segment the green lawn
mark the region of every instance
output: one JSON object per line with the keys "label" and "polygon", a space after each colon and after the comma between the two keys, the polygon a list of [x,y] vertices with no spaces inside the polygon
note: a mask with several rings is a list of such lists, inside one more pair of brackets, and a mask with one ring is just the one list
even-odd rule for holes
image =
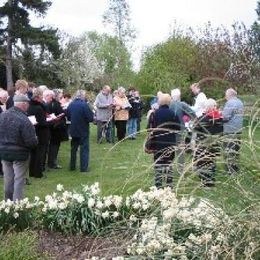
{"label": "green lawn", "polygon": [[[79,171],[73,172],[68,171],[68,167],[70,154],[70,147],[69,142],[63,143],[59,155],[60,163],[64,169],[60,170],[55,170],[47,172],[47,178],[37,179],[31,178],[32,185],[26,186],[26,190],[25,195],[32,199],[36,195],[43,198],[46,194],[53,192],[59,183],[64,185],[65,189],[70,190],[80,188],[82,184],[90,184],[99,181],[103,194],[129,194],[139,188],[146,189],[153,184],[152,156],[143,152],[143,145],[146,134],[144,130],[135,141],[129,140],[113,145],[104,143],[100,144],[96,144],[96,126],[91,126],[90,149],[90,164],[91,172],[82,174]],[[176,191],[179,195],[183,195],[192,193],[196,196],[209,198],[219,205],[223,207],[229,212],[236,213],[260,199],[260,133],[260,127],[254,129],[246,127],[244,131],[244,138],[243,147],[241,153],[242,173],[236,177],[228,177],[223,174],[223,158],[219,162],[219,170],[216,178],[217,180],[216,187],[211,190],[203,190],[200,186],[199,178],[192,171],[190,156],[186,155],[188,172],[181,178],[176,174],[174,179]],[[2,193],[3,180],[0,178],[0,188]]]}

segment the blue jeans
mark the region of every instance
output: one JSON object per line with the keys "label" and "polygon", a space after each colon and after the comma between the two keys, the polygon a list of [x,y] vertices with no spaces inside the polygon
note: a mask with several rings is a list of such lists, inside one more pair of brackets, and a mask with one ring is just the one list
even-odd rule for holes
{"label": "blue jeans", "polygon": [[75,170],[76,168],[77,152],[79,145],[80,147],[80,171],[83,172],[88,170],[89,156],[89,138],[88,136],[86,137],[72,137],[71,144],[71,151],[70,166],[70,170]]}
{"label": "blue jeans", "polygon": [[137,122],[138,118],[130,118],[128,121],[128,136],[134,138],[136,137],[137,127]]}

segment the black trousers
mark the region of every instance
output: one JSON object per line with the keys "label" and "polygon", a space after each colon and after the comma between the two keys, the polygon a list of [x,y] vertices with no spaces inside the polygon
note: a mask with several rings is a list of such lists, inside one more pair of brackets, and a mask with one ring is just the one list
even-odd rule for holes
{"label": "black trousers", "polygon": [[51,140],[49,145],[48,154],[48,166],[49,168],[53,168],[57,166],[57,159],[60,146],[60,143],[62,142],[57,141],[53,141]]}
{"label": "black trousers", "polygon": [[45,169],[45,164],[46,154],[48,146],[47,142],[46,144],[38,144],[36,148],[31,150],[29,168],[29,176],[32,177],[40,178],[43,177],[43,172]]}
{"label": "black trousers", "polygon": [[240,170],[239,160],[239,156],[241,144],[241,134],[225,134],[224,137],[224,148],[225,166],[226,172],[231,175],[234,174],[238,173]]}
{"label": "black trousers", "polygon": [[116,120],[115,123],[117,130],[117,135],[118,141],[119,141],[125,138],[126,132],[126,127],[127,121],[125,120]]}
{"label": "black trousers", "polygon": [[0,160],[0,175],[3,175],[2,164]]}
{"label": "black trousers", "polygon": [[202,145],[198,145],[195,152],[195,162],[196,170],[201,180],[204,184],[211,184],[215,181],[216,165],[216,159],[219,155],[220,157],[221,149],[221,148],[219,144],[215,144],[206,146]]}
{"label": "black trousers", "polygon": [[[155,179],[155,185],[157,188],[161,188],[165,186],[172,187],[173,183],[173,177],[172,162],[175,156],[175,154],[174,150],[165,148],[167,149],[157,151],[159,152],[154,153],[154,159]],[[166,179],[166,184],[162,184],[164,179]]]}

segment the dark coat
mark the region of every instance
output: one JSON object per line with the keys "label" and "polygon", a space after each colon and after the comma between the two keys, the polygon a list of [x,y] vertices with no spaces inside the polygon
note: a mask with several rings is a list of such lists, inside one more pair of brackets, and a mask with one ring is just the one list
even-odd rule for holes
{"label": "dark coat", "polygon": [[5,112],[1,113],[0,118],[0,137],[1,135],[0,144],[0,157],[4,160],[11,161],[15,160],[19,160],[23,161],[28,159],[30,150],[37,145],[37,140],[35,130],[33,126],[27,117],[27,116],[23,111],[16,107],[13,107]]}
{"label": "dark coat", "polygon": [[203,114],[199,119],[198,117],[198,121],[195,127],[195,129],[197,132],[197,139],[199,140],[203,140],[207,138],[208,136],[213,135],[219,135],[223,134],[223,118],[220,113],[220,112],[216,110],[206,114]]}
{"label": "dark coat", "polygon": [[81,138],[88,137],[89,135],[89,123],[94,121],[93,120],[93,113],[86,101],[76,98],[78,99],[74,99],[70,104],[67,109],[67,116],[69,121],[71,121],[70,131],[70,135],[73,137],[77,137]]}
{"label": "dark coat", "polygon": [[[59,119],[59,120],[54,122],[50,127],[51,141],[54,142],[60,142],[68,140],[68,135],[67,131],[65,113],[64,116]],[[61,105],[58,101],[54,100],[49,104],[47,105],[47,109],[48,113],[52,114],[53,113],[57,116],[65,112],[63,110],[61,106]]]}
{"label": "dark coat", "polygon": [[152,131],[152,135],[153,149],[157,151],[162,150],[166,148],[171,146],[176,145],[176,132],[180,130],[180,123],[179,119],[172,110],[169,109],[169,106],[165,105],[164,105],[162,106],[161,106],[155,111],[153,116],[148,119],[150,120],[154,120],[153,122],[149,122],[149,125],[154,126],[152,127],[156,129]]}
{"label": "dark coat", "polygon": [[14,106],[14,102],[13,99],[14,95],[12,95],[8,97],[6,104],[6,109],[8,109]]}
{"label": "dark coat", "polygon": [[47,144],[49,143],[50,135],[50,125],[51,127],[52,123],[46,121],[46,114],[47,116],[46,110],[46,106],[42,103],[35,100],[31,100],[29,105],[28,114],[30,116],[32,115],[36,117],[36,120],[38,123],[39,124],[35,125],[36,135],[37,135],[39,144]]}
{"label": "dark coat", "polygon": [[142,108],[142,104],[140,99],[139,97],[129,96],[128,97],[129,102],[131,106],[131,107],[129,111],[129,118],[138,118],[139,116],[139,112]]}

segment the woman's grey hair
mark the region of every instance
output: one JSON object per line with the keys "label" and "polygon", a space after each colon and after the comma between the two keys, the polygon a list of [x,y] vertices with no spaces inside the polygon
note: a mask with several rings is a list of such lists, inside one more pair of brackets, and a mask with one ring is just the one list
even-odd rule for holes
{"label": "woman's grey hair", "polygon": [[64,92],[60,89],[54,89],[52,90],[54,94],[54,99],[58,100],[59,99],[59,95],[63,93]]}
{"label": "woman's grey hair", "polygon": [[43,96],[43,92],[41,88],[39,87],[38,87],[34,89],[33,92],[32,98],[34,98],[38,97]]}
{"label": "woman's grey hair", "polygon": [[217,103],[214,99],[210,98],[206,100],[204,104],[204,108],[207,112],[208,111],[212,110],[217,107]]}
{"label": "woman's grey hair", "polygon": [[78,98],[79,99],[85,100],[86,96],[86,91],[84,90],[78,89],[80,90],[77,90],[74,96],[74,99]]}
{"label": "woman's grey hair", "polygon": [[171,91],[171,96],[173,101],[180,101],[181,97],[181,92],[179,88],[176,88]]}
{"label": "woman's grey hair", "polygon": [[46,85],[40,85],[38,88],[42,90],[43,93],[44,91],[49,89],[48,88]]}
{"label": "woman's grey hair", "polygon": [[124,87],[120,86],[119,88],[118,86],[118,92],[122,92],[125,93],[126,91],[126,89]]}
{"label": "woman's grey hair", "polygon": [[8,97],[8,92],[5,90],[1,88],[0,89],[0,97]]}
{"label": "woman's grey hair", "polygon": [[43,98],[45,98],[45,97],[50,95],[54,97],[55,96],[54,91],[48,89],[44,91],[43,92]]}

